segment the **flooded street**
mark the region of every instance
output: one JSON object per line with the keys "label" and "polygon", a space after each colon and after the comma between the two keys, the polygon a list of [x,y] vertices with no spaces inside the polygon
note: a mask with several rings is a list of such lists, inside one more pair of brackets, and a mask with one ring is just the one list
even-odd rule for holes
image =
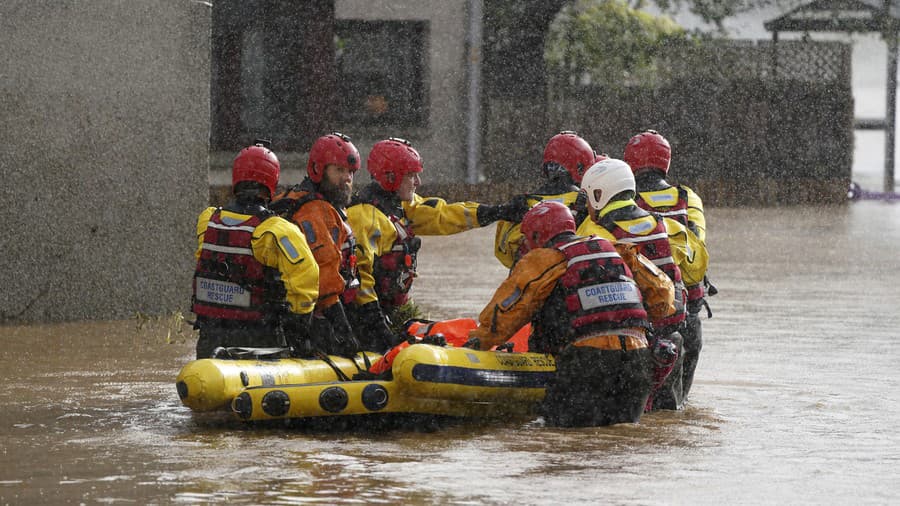
{"label": "flooded street", "polygon": [[[704,346],[687,410],[646,414],[639,425],[576,429],[547,428],[534,419],[482,425],[451,425],[436,431],[342,432],[255,428],[219,419],[196,419],[179,402],[173,382],[181,366],[193,357],[194,340],[187,333],[167,335],[173,321],[162,319],[0,327],[3,388],[0,398],[0,504],[193,503],[222,502],[256,504],[336,503],[377,504],[883,504],[895,501],[900,485],[891,473],[900,462],[900,435],[893,425],[900,419],[900,287],[900,205],[861,201],[844,208],[710,209],[707,213],[711,258],[710,277],[721,293],[710,300],[715,317],[704,321]],[[430,318],[475,317],[506,273],[492,255],[493,227],[456,236],[424,238],[414,297]]]}

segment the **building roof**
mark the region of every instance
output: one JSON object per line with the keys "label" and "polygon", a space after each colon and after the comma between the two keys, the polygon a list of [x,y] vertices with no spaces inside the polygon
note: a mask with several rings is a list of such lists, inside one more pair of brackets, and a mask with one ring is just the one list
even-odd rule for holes
{"label": "building roof", "polygon": [[802,5],[777,18],[765,22],[763,27],[772,32],[809,32],[813,31],[838,32],[873,32],[896,31],[900,28],[900,1],[887,1],[890,6],[885,17],[885,0],[817,0]]}

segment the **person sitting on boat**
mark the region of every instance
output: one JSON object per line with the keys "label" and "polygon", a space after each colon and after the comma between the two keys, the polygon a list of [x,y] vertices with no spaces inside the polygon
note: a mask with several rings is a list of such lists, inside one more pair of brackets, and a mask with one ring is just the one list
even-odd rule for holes
{"label": "person sitting on boat", "polygon": [[308,344],[309,321],[318,296],[319,270],[305,239],[297,226],[275,215],[267,206],[278,182],[280,171],[279,160],[263,140],[244,149],[234,159],[232,173],[233,199],[223,207],[209,207],[199,215],[197,226],[196,268],[193,280],[192,311],[198,316],[195,325],[200,331],[196,349],[197,358],[213,357],[219,348],[240,347],[286,347],[290,345],[299,350]]}
{"label": "person sitting on boat", "polygon": [[307,177],[301,182],[276,195],[270,207],[275,212],[296,224],[303,233],[319,267],[318,299],[314,311],[312,332],[316,345],[323,353],[351,356],[358,352],[359,346],[346,314],[345,305],[354,301],[360,284],[356,263],[356,242],[352,230],[346,220],[345,208],[349,204],[354,174],[360,167],[360,154],[349,137],[336,131],[317,139],[311,147],[307,167]]}
{"label": "person sitting on boat", "polygon": [[[666,138],[654,130],[647,130],[632,137],[625,147],[623,159],[631,168],[635,178],[637,193],[634,200],[637,206],[661,216],[665,216],[679,222],[701,243],[706,244],[706,223],[702,200],[691,188],[683,185],[672,185],[666,180],[671,162],[671,146]],[[703,280],[687,284],[687,317],[680,333],[683,338],[683,361],[681,370],[682,398],[687,400],[702,347],[701,308],[706,307],[710,316],[709,307],[705,300],[706,286],[710,286],[710,293],[715,294],[715,288],[709,285],[704,272]]]}
{"label": "person sitting on boat", "polygon": [[656,389],[648,409],[682,409],[684,401],[682,383],[683,341],[679,331],[686,318],[686,285],[701,282],[708,263],[708,254],[705,246],[679,222],[667,217],[660,217],[638,207],[635,201],[635,180],[630,166],[624,161],[610,158],[596,163],[584,175],[581,185],[587,196],[589,213],[592,220],[613,235],[618,243],[628,243],[636,245],[639,251],[665,272],[675,285],[675,314],[652,322],[654,327],[651,342],[658,364],[656,381],[666,381]]}
{"label": "person sitting on boat", "polygon": [[651,355],[646,337],[650,319],[661,319],[674,312],[674,287],[666,275],[629,245],[618,245],[597,236],[577,236],[575,220],[567,206],[553,201],[540,203],[526,213],[521,224],[526,251],[479,315],[479,326],[471,331],[468,346],[485,351],[503,343],[529,321],[533,325],[528,350],[556,355],[557,373],[548,389],[540,411],[548,424],[560,426],[593,426],[638,422],[651,392]]}
{"label": "person sitting on boat", "polygon": [[[542,201],[554,201],[562,203],[569,207],[575,217],[578,235],[596,235],[613,241],[612,236],[587,218],[586,201],[579,187],[583,174],[599,159],[603,159],[606,155],[597,155],[589,143],[574,131],[562,131],[549,140],[544,150],[541,168],[542,183],[538,189],[531,193],[514,197],[525,200],[527,209]],[[523,237],[518,220],[501,220],[497,222],[495,241],[495,257],[505,266],[511,268],[522,253]]]}
{"label": "person sitting on boat", "polygon": [[449,235],[488,225],[499,219],[519,219],[526,209],[513,203],[490,205],[473,202],[448,203],[442,198],[420,196],[416,192],[424,164],[417,150],[406,139],[390,138],[376,143],[368,155],[366,167],[373,181],[353,198],[347,210],[348,220],[357,238],[360,252],[358,263],[361,285],[354,304],[350,309],[352,323],[364,350],[383,352],[404,338],[395,335],[388,324],[399,308],[409,301],[409,292],[416,274],[416,262],[421,240],[417,235]]}

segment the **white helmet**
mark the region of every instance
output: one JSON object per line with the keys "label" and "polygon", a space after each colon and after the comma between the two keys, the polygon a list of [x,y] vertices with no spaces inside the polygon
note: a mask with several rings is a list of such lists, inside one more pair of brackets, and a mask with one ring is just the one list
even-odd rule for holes
{"label": "white helmet", "polygon": [[[599,211],[604,208],[613,197],[622,192],[628,190],[635,191],[635,180],[630,166],[625,162],[619,159],[607,158],[592,165],[584,175],[580,186],[586,193],[590,206]],[[599,194],[595,192],[599,189]]]}

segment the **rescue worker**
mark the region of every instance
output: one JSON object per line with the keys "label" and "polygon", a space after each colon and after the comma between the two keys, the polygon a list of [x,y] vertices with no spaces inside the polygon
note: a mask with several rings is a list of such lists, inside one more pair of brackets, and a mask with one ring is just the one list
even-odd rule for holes
{"label": "rescue worker", "polygon": [[[702,280],[708,261],[706,247],[680,223],[670,218],[659,217],[637,206],[635,202],[635,180],[629,164],[617,159],[606,159],[595,164],[587,171],[581,183],[588,200],[588,209],[591,219],[612,234],[618,242],[635,244],[640,252],[666,273],[675,285],[675,299],[676,313],[664,319],[653,321],[652,345],[660,362],[657,368],[658,380],[662,380],[667,369],[673,371],[655,393],[648,408],[659,409],[681,409],[683,405],[683,387],[681,381],[681,369],[683,360],[682,339],[679,331],[686,317],[686,293],[684,276],[689,284]],[[666,355],[671,355],[669,341],[677,350],[674,364],[666,366]]]}
{"label": "rescue worker", "polygon": [[[599,159],[605,158],[605,155],[597,155],[589,143],[573,131],[563,131],[549,139],[544,151],[541,172],[543,183],[535,191],[518,197],[525,200],[528,209],[542,201],[554,201],[563,203],[571,209],[575,217],[578,235],[596,235],[612,240],[611,236],[603,229],[587,219],[586,201],[579,187],[583,174]],[[502,220],[497,222],[495,241],[495,256],[505,267],[511,267],[521,255],[523,240],[519,222]]]}
{"label": "rescue worker", "polygon": [[584,237],[577,235],[575,220],[567,206],[558,202],[540,202],[526,213],[521,223],[525,252],[480,314],[478,327],[470,331],[469,347],[486,350],[504,342],[530,320],[532,327],[528,350],[556,355],[556,378],[547,389],[541,412],[547,424],[559,426],[592,426],[638,422],[651,392],[651,355],[646,337],[650,319],[662,319],[674,312],[674,287],[666,275],[638,253],[634,245],[617,245],[597,236]]}
{"label": "rescue worker", "polygon": [[275,215],[267,206],[278,182],[281,166],[275,154],[260,142],[239,152],[233,162],[232,177],[233,199],[223,207],[209,207],[200,214],[197,224],[197,263],[193,281],[192,311],[197,315],[195,327],[200,330],[196,350],[197,359],[218,355],[220,348],[239,347],[293,347],[295,352],[303,353],[308,346],[310,319],[318,294],[319,270],[305,239],[295,225]]}
{"label": "rescue worker", "polygon": [[423,170],[423,162],[417,150],[406,139],[390,138],[376,143],[368,155],[366,167],[373,181],[354,197],[347,211],[348,220],[357,238],[360,252],[358,263],[361,285],[351,312],[352,322],[363,349],[382,353],[403,338],[393,334],[389,324],[397,309],[409,302],[409,292],[416,274],[416,258],[422,241],[417,235],[449,235],[488,225],[501,218],[519,220],[527,209],[513,202],[494,206],[472,202],[449,203],[440,198],[419,196],[415,191],[421,182],[420,174]]}
{"label": "rescue worker", "polygon": [[[706,224],[702,200],[691,188],[683,185],[672,185],[666,180],[671,162],[671,148],[667,139],[654,130],[648,130],[632,137],[624,149],[623,159],[631,168],[634,174],[637,192],[635,203],[640,207],[661,216],[672,218],[686,227],[689,234],[694,234],[701,243],[706,244]],[[707,282],[705,274],[702,282],[687,284],[687,315],[685,324],[681,331],[684,347],[682,374],[683,397],[686,400],[691,387],[700,352],[702,348],[702,332],[700,314],[702,308],[706,307],[710,316],[709,307],[705,300]],[[710,286],[710,294],[715,293],[715,288]]]}
{"label": "rescue worker", "polygon": [[353,356],[360,348],[346,314],[344,305],[354,301],[359,285],[359,279],[356,267],[356,244],[352,231],[346,221],[345,209],[350,200],[353,177],[360,166],[359,152],[347,135],[336,132],[317,138],[310,150],[307,167],[307,178],[274,197],[271,209],[298,226],[303,233],[319,267],[319,281],[318,296],[312,321],[312,333],[316,338],[315,343],[324,353]]}

